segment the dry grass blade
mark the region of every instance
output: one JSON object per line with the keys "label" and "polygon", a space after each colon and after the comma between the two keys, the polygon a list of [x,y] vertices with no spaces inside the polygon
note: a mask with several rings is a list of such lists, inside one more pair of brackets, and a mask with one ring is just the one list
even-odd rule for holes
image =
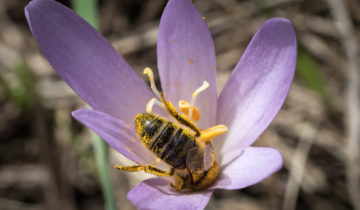
{"label": "dry grass blade", "polygon": [[317,130],[317,129],[313,127],[309,124],[303,124],[303,135],[301,136],[292,161],[292,165],[290,171],[289,179],[286,188],[286,192],[282,209],[285,210],[295,210],[296,206],[296,203],[298,196],[304,173],[306,164],[308,157],[310,149],[313,144]]}
{"label": "dry grass blade", "polygon": [[359,164],[360,130],[359,131],[360,123],[360,88],[359,73],[360,69],[359,60],[359,48],[355,37],[354,28],[351,21],[348,10],[346,8],[344,1],[332,0],[328,0],[330,8],[335,20],[335,23],[341,35],[341,41],[348,60],[348,77],[347,100],[348,111],[347,114],[347,153],[348,157],[347,162],[347,183],[349,194],[355,209],[360,209],[360,168]]}

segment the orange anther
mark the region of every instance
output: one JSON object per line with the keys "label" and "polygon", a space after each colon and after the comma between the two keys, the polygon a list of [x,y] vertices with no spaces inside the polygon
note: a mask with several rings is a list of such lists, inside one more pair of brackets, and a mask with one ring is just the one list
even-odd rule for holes
{"label": "orange anther", "polygon": [[[181,100],[178,102],[179,110],[186,115],[188,115],[190,110],[191,104],[183,100]],[[200,119],[200,113],[199,109],[195,106],[194,105],[191,119],[196,122]]]}

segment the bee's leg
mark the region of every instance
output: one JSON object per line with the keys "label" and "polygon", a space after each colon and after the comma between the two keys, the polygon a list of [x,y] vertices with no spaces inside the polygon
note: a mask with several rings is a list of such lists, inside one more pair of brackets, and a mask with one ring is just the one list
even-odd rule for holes
{"label": "bee's leg", "polygon": [[170,115],[176,119],[179,123],[184,125],[188,127],[194,131],[195,132],[195,136],[200,136],[200,130],[187,116],[183,114],[179,114],[177,110],[173,104],[169,101],[167,101],[162,93],[161,94],[161,100],[167,110]]}
{"label": "bee's leg", "polygon": [[193,182],[191,174],[188,169],[184,168],[185,169],[176,169],[176,171],[173,176],[173,182],[170,182],[170,185],[177,191],[183,192],[187,192],[191,190],[191,186],[193,185]]}
{"label": "bee's leg", "polygon": [[184,180],[185,179],[177,174],[175,174],[174,177],[174,183],[170,183],[170,184],[174,189],[178,191],[182,191],[184,187],[185,183]]}
{"label": "bee's leg", "polygon": [[179,108],[181,112],[186,113],[184,114],[179,114],[174,106],[170,101],[166,101],[164,96],[161,92],[160,94],[162,102],[170,114],[180,123],[190,128],[194,131],[195,131],[195,136],[197,137],[201,135],[200,131],[202,131],[191,121],[198,121],[200,117],[200,112],[196,106],[195,107],[195,102],[198,95],[200,93],[207,89],[209,87],[209,83],[205,80],[202,85],[198,88],[196,89],[192,95],[191,102],[189,103],[185,101],[179,101]]}
{"label": "bee's leg", "polygon": [[201,177],[201,178],[196,184],[192,185],[192,189],[195,190],[201,190],[206,189],[212,185],[216,181],[219,174],[219,166],[216,162],[207,172],[205,175],[206,176]]}
{"label": "bee's leg", "polygon": [[171,172],[167,172],[157,168],[154,166],[150,165],[146,165],[140,166],[141,165],[133,166],[119,166],[117,163],[115,166],[116,170],[117,169],[131,172],[142,171],[142,170],[146,172],[146,173],[150,173],[159,176],[171,176],[174,174],[174,170],[173,168],[169,171]]}
{"label": "bee's leg", "polygon": [[206,143],[211,141],[214,138],[227,132],[228,129],[227,126],[223,125],[218,125],[211,127],[205,130],[201,131],[201,135],[199,137],[200,140]]}
{"label": "bee's leg", "polygon": [[[178,113],[176,108],[175,107],[171,102],[166,100],[164,96],[161,92],[157,90],[154,79],[153,73],[151,69],[147,67],[147,68],[144,69],[143,73],[149,77],[150,82],[150,86],[156,98],[151,99],[148,103],[146,107],[146,111],[150,114],[152,110],[152,106],[155,104],[159,104],[160,102],[160,106],[169,114],[173,117],[180,123],[192,129],[196,133],[196,137],[200,135],[200,130],[186,115]],[[192,110],[193,108],[189,109],[191,115],[189,116],[192,116]],[[198,94],[197,92],[196,95]]]}

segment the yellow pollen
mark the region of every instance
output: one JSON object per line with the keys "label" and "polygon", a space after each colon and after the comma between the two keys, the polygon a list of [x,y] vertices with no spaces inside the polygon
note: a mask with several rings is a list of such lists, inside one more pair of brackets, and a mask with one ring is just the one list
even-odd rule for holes
{"label": "yellow pollen", "polygon": [[192,64],[194,63],[193,59],[189,59],[189,63]]}
{"label": "yellow pollen", "polygon": [[203,16],[202,19],[205,20],[206,18],[207,17]]}

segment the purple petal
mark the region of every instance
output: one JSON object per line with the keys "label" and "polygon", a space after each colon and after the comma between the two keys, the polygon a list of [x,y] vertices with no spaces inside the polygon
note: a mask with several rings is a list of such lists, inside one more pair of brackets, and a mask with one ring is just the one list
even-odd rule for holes
{"label": "purple petal", "polygon": [[[282,167],[283,160],[281,154],[275,149],[271,148],[249,147],[250,148],[243,149],[241,155],[236,158],[232,161],[227,159],[229,163],[222,164],[221,174],[212,189],[227,189],[231,190],[244,188],[257,183],[261,181],[277,171]],[[233,154],[228,155],[234,157]],[[232,153],[237,153],[234,151]]]}
{"label": "purple petal", "polygon": [[148,150],[144,147],[141,141],[136,138],[136,133],[133,125],[123,121],[117,119],[105,113],[93,110],[87,109],[80,109],[72,112],[73,117],[75,118],[91,129],[105,140],[109,145],[128,158],[139,164],[149,164],[157,165],[155,156]]}
{"label": "purple petal", "polygon": [[[227,125],[229,129],[222,150],[222,155],[233,149],[245,148],[252,144],[261,134],[270,123],[280,109],[289,91],[294,75],[297,51],[295,32],[292,25],[288,20],[280,18],[273,18],[263,24],[253,38],[225,86],[218,100],[218,110],[217,115],[219,123]],[[213,141],[219,147],[219,141]]]}
{"label": "purple petal", "polygon": [[145,83],[132,69],[129,65],[101,35],[85,21],[68,8],[52,0],[33,0],[25,7],[25,13],[32,32],[40,48],[50,63],[61,77],[73,88],[75,92],[85,100],[93,109],[107,113],[117,118],[132,123],[134,117],[137,113],[144,112],[146,103],[152,97],[152,93]]}
{"label": "purple petal", "polygon": [[171,189],[168,182],[160,178],[153,178],[140,183],[136,186],[128,193],[127,198],[136,206],[140,209],[169,209],[178,210],[186,209],[191,210],[204,209],[206,206],[211,196],[212,191],[204,191],[192,193],[168,193]]}
{"label": "purple petal", "polygon": [[163,90],[166,98],[177,105],[179,100],[183,100],[190,101],[192,93],[206,80],[210,83],[210,87],[198,96],[196,104],[202,114],[198,125],[203,128],[209,127],[215,123],[216,101],[217,94],[216,73],[216,64],[214,47],[213,42],[205,21],[189,0],[170,0],[165,9],[160,22],[157,48],[158,60],[158,66]]}

